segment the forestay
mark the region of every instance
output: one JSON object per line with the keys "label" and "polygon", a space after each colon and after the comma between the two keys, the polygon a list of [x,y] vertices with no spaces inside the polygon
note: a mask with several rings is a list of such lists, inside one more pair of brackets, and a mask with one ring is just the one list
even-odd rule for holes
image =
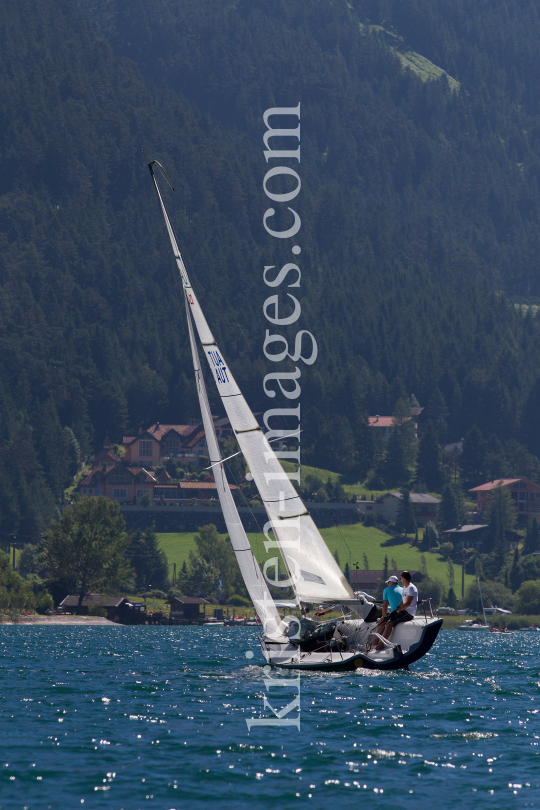
{"label": "forestay", "polygon": [[242,395],[212,335],[192,287],[153,171],[153,163],[150,168],[191,313],[228,417],[257,487],[269,518],[264,528],[267,539],[265,545],[267,550],[279,549],[288,568],[289,580],[275,583],[282,586],[291,584],[298,598],[307,602],[314,602],[355,599],[353,592],[275,454]]}

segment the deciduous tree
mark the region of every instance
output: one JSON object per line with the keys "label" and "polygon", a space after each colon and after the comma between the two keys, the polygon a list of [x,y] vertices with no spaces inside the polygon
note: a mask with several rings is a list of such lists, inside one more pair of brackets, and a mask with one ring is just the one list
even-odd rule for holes
{"label": "deciduous tree", "polygon": [[41,548],[50,579],[69,593],[77,594],[79,598],[77,611],[80,611],[84,597],[93,592],[112,593],[127,587],[133,572],[125,556],[129,545],[129,537],[125,531],[125,523],[118,504],[102,496],[79,499],[72,505],[65,508],[61,516],[51,524],[43,539]]}

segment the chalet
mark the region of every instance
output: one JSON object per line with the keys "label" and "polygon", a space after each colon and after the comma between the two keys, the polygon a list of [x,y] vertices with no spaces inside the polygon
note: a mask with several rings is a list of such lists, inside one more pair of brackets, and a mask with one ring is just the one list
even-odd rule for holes
{"label": "chalet", "polygon": [[84,496],[102,495],[122,503],[129,503],[140,502],[146,493],[153,501],[156,480],[152,474],[142,467],[129,467],[121,463],[117,463],[112,467],[104,465],[97,467],[83,477],[78,486],[79,493]]}
{"label": "chalet", "polygon": [[[398,492],[390,492],[378,498],[374,501],[357,501],[357,508],[366,515],[371,514],[382,517],[389,522],[395,522],[398,516],[400,500],[403,498],[402,493]],[[427,494],[419,493],[410,493],[410,499],[413,513],[417,524],[421,526],[430,521],[436,522],[440,500]]]}
{"label": "chalet", "polygon": [[[377,593],[379,583],[384,574],[384,570],[364,570],[354,569],[350,571],[350,584],[354,591],[362,591],[373,596]],[[416,570],[409,569],[412,576],[412,580],[416,585],[424,579],[424,575]],[[399,578],[404,569],[388,570],[387,577],[396,576]]]}
{"label": "chalet", "polygon": [[[377,434],[380,435],[384,442],[388,441],[394,430],[394,417],[390,416],[385,416],[378,415],[368,417],[368,423],[370,427],[377,431]],[[414,420],[415,436],[418,436],[419,421],[424,410],[424,407],[411,407],[410,416],[406,417],[404,421]]]}
{"label": "chalet", "polygon": [[525,478],[507,479],[501,478],[470,489],[471,496],[477,500],[477,515],[487,518],[489,511],[490,497],[494,489],[500,486],[508,488],[514,501],[518,520],[523,523],[529,522],[535,517],[540,521],[540,485]]}
{"label": "chalet", "polygon": [[[107,612],[107,618],[111,621],[124,624],[137,624],[144,623],[146,616],[144,605],[137,603],[133,603],[123,596],[110,596],[99,594],[89,594],[84,597],[80,611],[81,615],[88,615],[90,607],[103,607]],[[75,612],[78,608],[79,600],[79,595],[69,595],[61,602],[59,606],[62,610]]]}
{"label": "chalet", "polygon": [[131,465],[136,465],[147,468],[154,467],[170,458],[179,459],[185,464],[196,466],[199,462],[199,456],[209,454],[203,429],[200,425],[163,425],[156,423],[135,437],[125,436],[123,440],[125,451],[124,460]]}
{"label": "chalet", "polygon": [[[205,618],[206,605],[211,604],[202,597],[183,597],[175,597],[171,600],[170,607],[170,615],[172,619],[187,621],[199,621]],[[203,611],[200,610],[201,604],[203,607]]]}
{"label": "chalet", "polygon": [[488,528],[487,524],[473,524],[469,525],[463,525],[452,529],[446,530],[442,532],[446,539],[454,544],[454,547],[463,548],[477,548],[481,546],[486,534]]}

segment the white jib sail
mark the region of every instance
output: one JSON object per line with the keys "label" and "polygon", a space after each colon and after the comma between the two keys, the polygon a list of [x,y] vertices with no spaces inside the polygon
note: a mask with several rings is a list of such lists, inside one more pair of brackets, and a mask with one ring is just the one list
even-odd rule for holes
{"label": "white jib sail", "polygon": [[214,427],[194,336],[189,304],[186,297],[186,309],[191,350],[197,389],[204,427],[211,463],[215,464],[213,470],[219,498],[230,539],[245,584],[267,636],[276,639],[282,639],[287,629],[280,617],[251,547],[240,518],[227,481],[223,464],[217,463],[221,461],[221,455]]}
{"label": "white jib sail", "polygon": [[[336,601],[354,599],[353,592],[284,470],[239,389],[212,335],[190,282],[153,170],[153,163],[149,167],[154,182],[189,306],[205,353],[217,385],[224,407],[270,519],[264,527],[266,550],[279,549],[288,569],[289,580],[278,582],[277,574],[272,582],[278,586],[292,585],[298,598],[306,602]],[[270,560],[264,570],[270,567]]]}

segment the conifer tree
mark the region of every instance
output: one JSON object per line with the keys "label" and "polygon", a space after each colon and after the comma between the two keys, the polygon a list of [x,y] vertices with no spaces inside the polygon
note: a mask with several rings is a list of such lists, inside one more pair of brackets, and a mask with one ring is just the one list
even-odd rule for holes
{"label": "conifer tree", "polygon": [[535,516],[532,521],[526,525],[526,534],[523,551],[523,556],[532,554],[540,550],[540,527],[537,519]]}
{"label": "conifer tree", "polygon": [[509,582],[512,592],[515,593],[519,588],[523,580],[523,570],[520,561],[520,556],[519,547],[516,547],[514,554],[509,576]]}
{"label": "conifer tree", "polygon": [[508,487],[498,486],[491,490],[489,508],[489,524],[488,535],[489,547],[494,553],[494,561],[498,570],[501,570],[506,563],[507,547],[507,541],[506,532],[512,529],[515,523],[516,515],[515,506]]}
{"label": "conifer tree", "polygon": [[426,406],[426,418],[433,423],[439,437],[445,437],[447,432],[448,409],[443,396],[439,388],[436,388],[431,395]]}
{"label": "conifer tree", "polygon": [[410,498],[410,493],[408,489],[405,488],[401,490],[401,497],[398,509],[398,515],[396,521],[396,528],[406,536],[410,533],[414,533],[416,530],[416,523]]}
{"label": "conifer tree", "polygon": [[486,444],[481,432],[475,424],[466,434],[464,439],[461,460],[461,471],[467,489],[483,484],[487,476],[486,469]]}
{"label": "conifer tree", "polygon": [[128,558],[135,571],[135,584],[137,591],[141,592],[150,586],[155,589],[166,590],[169,584],[168,560],[163,550],[159,548],[157,535],[151,527],[143,531],[137,530],[131,535],[129,547],[127,553]]}
{"label": "conifer tree", "polygon": [[460,524],[460,516],[455,489],[451,484],[446,484],[443,489],[438,514],[438,523],[443,531],[455,528]]}
{"label": "conifer tree", "polygon": [[426,426],[420,440],[417,461],[416,478],[420,481],[424,481],[429,491],[441,491],[444,481],[444,476],[441,457],[441,449],[439,444],[437,432],[433,422],[429,421]]}

